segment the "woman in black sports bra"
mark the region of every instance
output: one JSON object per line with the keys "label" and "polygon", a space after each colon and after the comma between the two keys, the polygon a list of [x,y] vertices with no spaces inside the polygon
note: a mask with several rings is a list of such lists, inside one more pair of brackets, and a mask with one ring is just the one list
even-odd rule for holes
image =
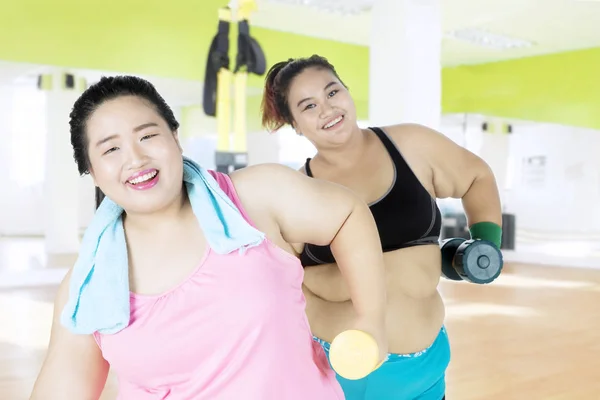
{"label": "woman in black sports bra", "polygon": [[[268,73],[262,107],[263,125],[272,132],[288,124],[314,144],[318,151],[315,157],[307,160],[302,170],[309,176],[342,184],[357,193],[369,206],[378,228],[387,270],[387,330],[390,352],[387,363],[362,380],[348,380],[338,377],[348,400],[439,400],[445,397],[445,372],[450,360],[450,346],[444,326],[445,309],[437,288],[442,271],[440,245],[441,216],[435,198],[461,198],[471,227],[479,229],[484,226],[493,231],[494,239],[501,230],[501,207],[495,179],[488,165],[478,157],[435,131],[419,125],[407,124],[362,129],[358,127],[354,102],[332,65],[324,58],[316,55],[309,58],[293,59],[275,64]],[[328,351],[330,341],[352,321],[352,308],[349,295],[329,246],[307,244],[299,255],[305,271],[304,292],[307,302],[307,313],[315,339]]]}

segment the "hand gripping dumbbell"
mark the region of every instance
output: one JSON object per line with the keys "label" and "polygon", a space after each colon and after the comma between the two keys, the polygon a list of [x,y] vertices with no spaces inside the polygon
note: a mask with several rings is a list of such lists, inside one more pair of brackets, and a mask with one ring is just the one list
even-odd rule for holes
{"label": "hand gripping dumbbell", "polygon": [[492,283],[500,274],[503,266],[503,258],[501,252],[495,244],[489,241],[480,239],[474,239],[468,240],[461,238],[450,238],[441,242],[442,264],[442,273],[445,278],[452,280],[465,280],[473,283],[482,284]]}
{"label": "hand gripping dumbbell", "polygon": [[379,347],[376,340],[369,334],[360,330],[346,330],[335,337],[330,346],[329,356],[332,369],[340,376],[349,380],[357,380],[365,377],[380,367],[385,360],[379,360]]}

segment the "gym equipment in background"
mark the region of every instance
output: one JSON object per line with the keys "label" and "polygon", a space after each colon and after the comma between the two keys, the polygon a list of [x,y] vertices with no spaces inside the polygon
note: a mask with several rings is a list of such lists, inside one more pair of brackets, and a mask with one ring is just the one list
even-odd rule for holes
{"label": "gym equipment in background", "polygon": [[[246,120],[246,91],[248,74],[252,73],[261,76],[266,72],[266,62],[264,54],[259,44],[250,34],[249,18],[251,13],[257,9],[256,0],[240,0],[229,6],[219,10],[219,20],[217,33],[213,39],[208,54],[204,88],[203,107],[205,115],[217,117],[217,150],[215,156],[216,168],[218,172],[227,173],[248,166]],[[237,13],[236,17],[238,32],[236,63],[234,73],[230,70],[229,47],[229,34],[232,17],[232,9],[236,9]],[[231,86],[232,77],[234,86],[234,125],[233,136],[230,131]]]}

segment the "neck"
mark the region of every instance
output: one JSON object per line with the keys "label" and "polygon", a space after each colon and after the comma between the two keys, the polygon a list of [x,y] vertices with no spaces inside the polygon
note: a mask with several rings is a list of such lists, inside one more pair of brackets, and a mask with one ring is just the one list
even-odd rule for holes
{"label": "neck", "polygon": [[357,126],[353,130],[348,141],[342,145],[332,148],[319,150],[315,158],[318,158],[321,162],[330,166],[335,166],[339,168],[349,168],[355,165],[358,160],[362,158],[366,147],[368,133]]}
{"label": "neck", "polygon": [[180,227],[183,220],[187,220],[193,213],[189,199],[184,189],[181,194],[170,204],[164,208],[151,213],[126,213],[124,216],[124,225],[126,230],[132,230],[146,232],[156,232],[162,230],[167,231],[176,230],[178,226]]}

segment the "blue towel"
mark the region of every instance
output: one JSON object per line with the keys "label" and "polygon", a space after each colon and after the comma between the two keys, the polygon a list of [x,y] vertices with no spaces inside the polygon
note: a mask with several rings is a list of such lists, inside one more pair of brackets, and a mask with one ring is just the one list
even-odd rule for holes
{"label": "blue towel", "polygon": [[[98,208],[92,221],[86,231],[81,244],[79,255],[71,274],[68,300],[61,314],[61,323],[71,331],[78,334],[90,334],[97,331],[104,334],[112,334],[118,332],[128,326],[130,319],[130,296],[128,270],[128,258],[124,230],[121,216],[124,209],[106,197]],[[206,237],[211,250],[219,254],[226,254],[238,250],[243,253],[247,248],[259,245],[264,239],[264,234],[247,223],[235,205],[221,189],[210,173],[188,158],[184,157],[183,179],[193,210]]]}

